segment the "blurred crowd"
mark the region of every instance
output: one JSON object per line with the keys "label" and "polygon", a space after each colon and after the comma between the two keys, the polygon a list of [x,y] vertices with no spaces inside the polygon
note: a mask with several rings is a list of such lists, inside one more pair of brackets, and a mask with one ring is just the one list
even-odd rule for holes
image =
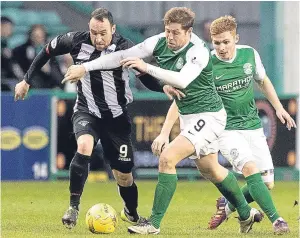
{"label": "blurred crowd", "polygon": [[[1,16],[1,89],[3,91],[13,91],[15,84],[22,79],[36,56],[49,40],[47,36],[46,28],[41,24],[32,25],[27,34],[27,40],[22,44],[14,48],[10,48],[8,42],[9,38],[13,35],[14,29],[14,24],[12,20],[7,17]],[[62,89],[68,91],[74,91],[77,89],[73,86],[67,85],[62,85],[61,81],[68,67],[74,63],[70,55],[66,55],[58,57],[52,59],[33,76],[38,79],[32,81],[31,88],[38,89],[44,88],[45,89],[54,89],[52,88]]]}
{"label": "blurred crowd", "polygon": [[[45,26],[40,24],[32,25],[27,34],[27,40],[22,44],[14,48],[10,48],[8,42],[14,31],[14,24],[12,20],[5,16],[1,16],[1,91],[13,91],[16,83],[22,80],[34,59],[39,52],[49,40]],[[68,83],[66,84],[61,84],[64,75],[69,66],[73,64],[73,60],[69,54],[53,58],[35,74],[31,88],[34,89],[60,89],[69,92],[76,92],[76,85]],[[209,30],[211,22],[212,21],[209,19],[203,21],[201,28],[202,28],[201,36],[207,43],[209,48],[212,49]],[[139,80],[131,80],[131,86],[138,91],[148,90]]]}

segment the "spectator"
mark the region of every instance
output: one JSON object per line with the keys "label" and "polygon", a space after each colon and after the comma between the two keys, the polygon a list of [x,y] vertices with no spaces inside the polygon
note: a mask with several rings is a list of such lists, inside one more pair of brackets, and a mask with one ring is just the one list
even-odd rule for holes
{"label": "spectator", "polygon": [[[17,47],[13,51],[13,57],[14,59],[22,69],[24,76],[24,72],[27,72],[31,64],[36,56],[46,43],[46,39],[47,35],[44,25],[37,24],[32,26],[28,33],[28,40],[23,44]],[[61,87],[60,81],[64,77],[60,70],[58,63],[55,59],[51,59],[47,64],[39,70],[35,74],[34,78],[39,78],[39,80],[33,80],[32,88],[48,88]]]}
{"label": "spectator", "polygon": [[4,91],[8,91],[10,90],[9,83],[9,78],[18,78],[22,77],[20,70],[18,72],[16,65],[13,63],[12,58],[12,53],[8,46],[8,40],[11,36],[13,32],[13,29],[14,25],[12,21],[12,20],[7,17],[3,16],[1,16],[1,67],[1,90]]}
{"label": "spectator", "polygon": [[213,50],[213,47],[210,34],[210,28],[212,21],[213,20],[207,19],[203,21],[201,25],[202,25],[202,35],[201,33],[202,38],[206,43],[209,49],[212,50]]}

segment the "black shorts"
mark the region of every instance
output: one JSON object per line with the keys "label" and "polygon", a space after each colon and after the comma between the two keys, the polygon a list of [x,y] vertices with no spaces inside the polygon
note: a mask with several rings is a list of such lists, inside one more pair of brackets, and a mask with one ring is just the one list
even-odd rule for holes
{"label": "black shorts", "polygon": [[83,112],[77,112],[72,116],[73,130],[77,140],[79,136],[86,134],[92,135],[94,139],[94,146],[98,142],[99,138],[103,148],[104,154],[105,159],[110,163],[111,168],[124,173],[130,173],[134,165],[133,156],[133,151],[131,139],[130,137],[131,133],[131,123],[127,113],[123,113],[123,114],[115,118],[105,119],[99,118],[90,114]]}

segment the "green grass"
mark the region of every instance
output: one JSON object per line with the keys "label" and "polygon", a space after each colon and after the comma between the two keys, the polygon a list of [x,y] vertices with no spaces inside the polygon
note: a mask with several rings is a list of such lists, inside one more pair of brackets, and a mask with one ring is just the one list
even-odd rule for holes
{"label": "green grass", "polygon": [[[61,222],[61,218],[67,207],[69,198],[68,191],[68,182],[65,181],[61,182],[2,182],[2,233],[1,237],[8,238],[16,238],[20,237],[25,238],[56,237],[54,238],[67,237],[100,237],[105,236],[120,237],[135,237],[138,235],[129,235],[127,232],[127,224],[119,219],[119,223],[116,232],[110,235],[95,235],[89,232],[85,225],[85,213],[92,205],[102,202],[110,204],[119,212],[122,208],[122,202],[118,195],[116,186],[114,182],[100,183],[87,183],[82,199],[81,208],[78,225],[72,230],[65,229]],[[216,230],[212,231],[206,229],[208,221],[215,210],[215,200],[219,194],[216,188],[211,184],[205,181],[179,181],[176,192],[162,224],[160,237],[212,237],[216,238],[221,237],[241,237],[246,236],[238,234],[238,223],[234,216]],[[274,200],[279,212],[287,221],[291,229],[291,233],[284,237],[299,237],[299,206],[293,207],[294,201],[298,200],[299,190],[298,182],[277,182],[275,188],[272,192]],[[139,188],[139,210],[142,215],[149,216],[152,206],[153,197],[156,181],[136,181]],[[272,225],[266,217],[261,223],[253,225],[253,229],[246,237],[273,237]],[[253,207],[258,207],[254,203]]]}

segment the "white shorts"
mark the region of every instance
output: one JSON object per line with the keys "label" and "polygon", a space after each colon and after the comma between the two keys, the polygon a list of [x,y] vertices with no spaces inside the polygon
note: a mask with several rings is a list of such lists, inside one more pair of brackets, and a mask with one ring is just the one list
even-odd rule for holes
{"label": "white shorts", "polygon": [[253,161],[255,162],[259,170],[265,175],[263,176],[264,182],[270,182],[274,181],[274,176],[273,172],[274,168],[271,155],[269,149],[264,133],[262,128],[254,130],[224,130],[220,136],[218,142],[220,151],[225,158],[232,164],[234,170],[240,174],[246,162]]}
{"label": "white shorts", "polygon": [[225,109],[224,108],[217,112],[207,112],[195,114],[184,115],[180,115],[179,120],[180,118],[180,125],[181,131],[180,135],[185,137],[194,145],[195,149],[195,156],[189,158],[195,159],[200,155],[207,155],[213,153],[218,153],[218,146],[217,141],[218,137],[223,131],[225,129],[227,116]]}

